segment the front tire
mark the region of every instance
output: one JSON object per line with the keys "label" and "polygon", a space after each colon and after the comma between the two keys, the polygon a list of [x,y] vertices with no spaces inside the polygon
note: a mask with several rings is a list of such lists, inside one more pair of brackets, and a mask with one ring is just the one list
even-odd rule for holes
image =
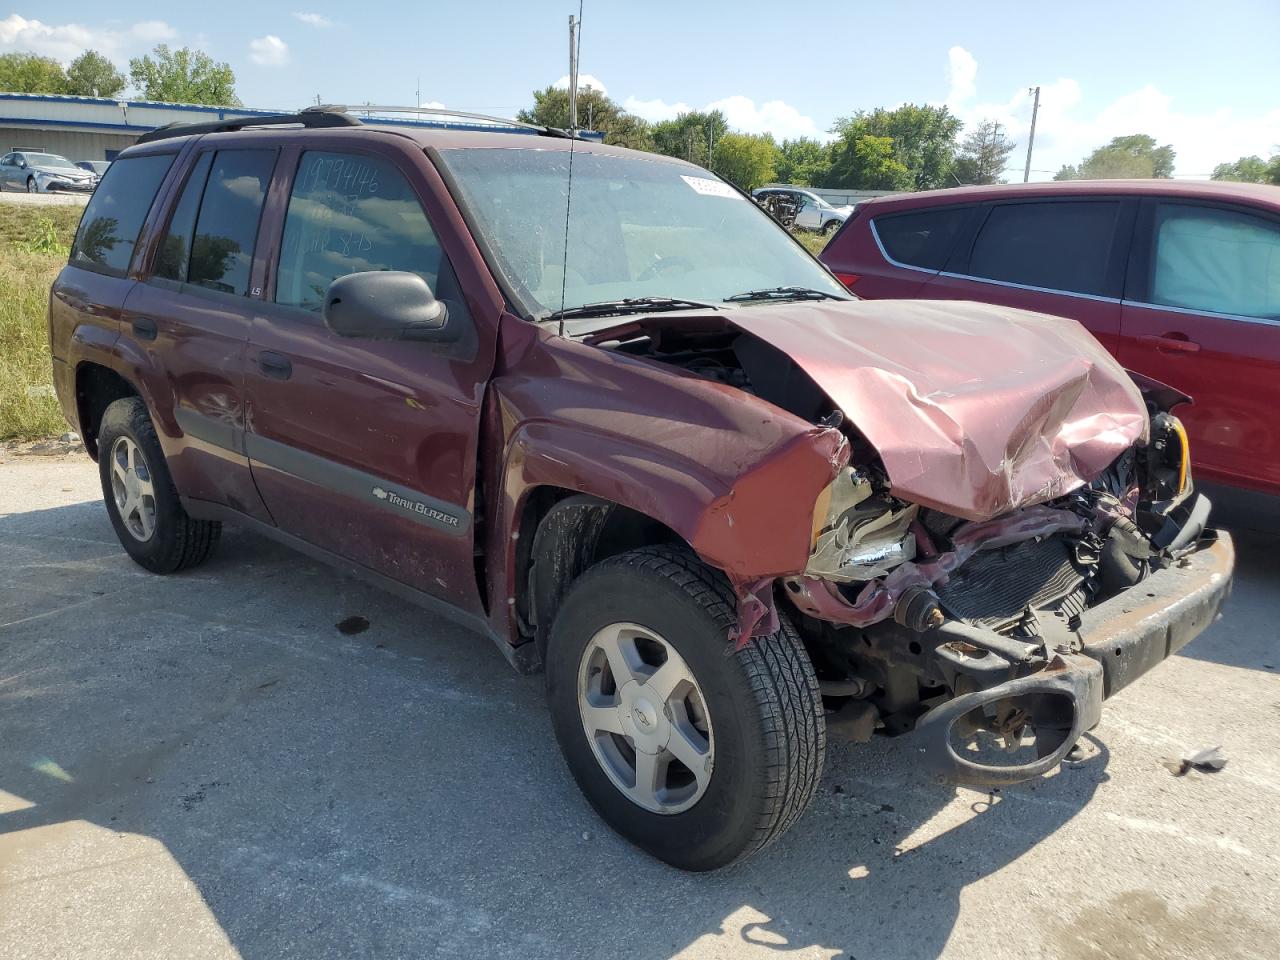
{"label": "front tire", "polygon": [[99,466],[104,499],[116,535],[131,558],[145,569],[158,574],[168,574],[201,564],[211,555],[221,535],[220,522],[193,519],[183,509],[144,401],[136,396],[113,401],[104,412],[98,434]]}
{"label": "front tire", "polygon": [[720,868],[751,855],[777,838],[798,819],[813,795],[821,775],[825,748],[825,723],[817,679],[797,632],[784,618],[776,634],[750,641],[739,651],[726,650],[728,630],[736,623],[734,597],[724,577],[684,550],[652,546],[610,558],[585,572],[570,589],[551,627],[546,660],[548,696],[554,728],[567,763],[584,794],[607,823],[646,852],[679,868],[699,871]]}
{"label": "front tire", "polygon": [[34,177],[29,177],[26,183],[26,191],[31,194],[34,194],[39,192],[37,183]]}

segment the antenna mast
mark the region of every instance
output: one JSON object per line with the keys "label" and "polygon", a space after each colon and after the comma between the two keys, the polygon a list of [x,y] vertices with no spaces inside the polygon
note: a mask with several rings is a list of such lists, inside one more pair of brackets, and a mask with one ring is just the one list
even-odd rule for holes
{"label": "antenna mast", "polygon": [[569,19],[569,47],[570,59],[569,82],[569,122],[570,132],[576,135],[578,127],[577,116],[578,60],[578,33],[580,26],[580,20],[571,15]]}

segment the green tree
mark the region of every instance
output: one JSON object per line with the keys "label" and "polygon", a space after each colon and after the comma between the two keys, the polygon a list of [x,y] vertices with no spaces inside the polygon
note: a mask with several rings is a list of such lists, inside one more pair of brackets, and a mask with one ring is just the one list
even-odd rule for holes
{"label": "green tree", "polygon": [[[866,189],[929,189],[949,184],[956,153],[955,139],[963,123],[944,106],[906,104],[893,110],[877,109],[837,120],[833,130],[841,138],[833,148],[832,185]],[[888,139],[891,149],[892,164],[885,159],[883,144],[866,145],[859,151],[857,142],[865,138]],[[863,179],[870,171],[878,182],[896,181],[893,187],[873,187]],[[897,176],[898,169],[906,170],[906,177]]]}
{"label": "green tree", "polygon": [[775,159],[777,147],[772,137],[766,134],[758,135],[735,133],[726,133],[715,141],[712,168],[717,173],[746,192],[773,180],[775,176]]}
{"label": "green tree", "polygon": [[779,147],[775,162],[777,178],[779,182],[798,185],[819,186],[825,185],[831,169],[831,152],[827,145],[810,138],[798,138],[794,140],[784,140]]}
{"label": "green tree", "polygon": [[1155,139],[1147,135],[1136,134],[1114,138],[1107,144],[1096,149],[1076,167],[1064,166],[1055,176],[1055,180],[1076,179],[1092,180],[1101,179],[1132,179],[1171,178],[1174,169],[1175,153],[1171,145],[1157,147]]}
{"label": "green tree", "polygon": [[713,150],[716,143],[729,132],[726,118],[720,110],[707,112],[692,111],[678,115],[675,119],[655,123],[652,128],[654,148],[658,152],[705,166],[714,166]]}
{"label": "green tree", "polygon": [[1231,163],[1218,164],[1213,170],[1212,179],[1218,181],[1230,181],[1254,183],[1268,183],[1268,163],[1256,155],[1246,156]]}
{"label": "green tree", "polygon": [[67,76],[61,64],[55,59],[30,53],[8,53],[0,56],[0,89],[8,92],[61,94],[67,92]]}
{"label": "green tree", "polygon": [[148,55],[130,60],[130,77],[133,84],[147,100],[225,106],[240,106],[241,102],[235,94],[235,76],[228,63],[215,61],[202,51],[184,47],[175,51],[161,43]]}
{"label": "green tree", "polygon": [[67,82],[66,93],[84,96],[96,96],[110,98],[118,96],[125,86],[126,78],[119,72],[111,61],[102,54],[92,50],[87,50],[71,62],[66,72]]}
{"label": "green tree", "polygon": [[853,189],[876,190],[910,190],[914,188],[914,179],[905,164],[896,157],[892,138],[863,135],[845,136],[832,146],[832,161],[827,185]]}
{"label": "green tree", "polygon": [[[601,131],[604,135],[606,143],[637,149],[652,149],[652,139],[647,121],[625,111],[616,103],[593,86],[579,87],[577,99],[579,128]],[[516,117],[524,122],[566,130],[570,125],[568,90],[551,86],[533,92],[534,104],[532,108],[519,111]]]}
{"label": "green tree", "polygon": [[961,143],[952,172],[955,181],[962,184],[994,184],[1004,182],[1002,175],[1010,156],[1017,144],[1005,136],[1000,123],[992,119],[985,119],[977,124]]}

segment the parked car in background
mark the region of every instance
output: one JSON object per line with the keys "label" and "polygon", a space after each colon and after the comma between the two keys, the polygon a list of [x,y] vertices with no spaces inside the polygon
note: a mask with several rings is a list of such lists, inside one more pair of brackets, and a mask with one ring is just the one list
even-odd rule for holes
{"label": "parked car in background", "polygon": [[[545,668],[550,721],[570,771],[606,822],[651,854],[689,870],[718,868],[757,851],[796,822],[820,782],[828,726],[855,740],[915,730],[912,752],[938,776],[999,786],[1047,773],[1100,718],[1103,700],[1161,662],[1212,622],[1231,584],[1232,542],[1208,528],[1209,503],[1189,483],[1185,437],[1159,391],[1136,383],[1074,322],[974,303],[859,302],[756,205],[702,167],[518,124],[490,131],[383,126],[320,107],[294,115],[160,128],[121,153],[92,197],[48,304],[53,377],[62,408],[98,464],[108,519],[125,551],[144,569],[166,575],[206,561],[231,520],[430,607],[492,639],[518,669]],[[413,731],[406,759],[430,778],[431,730]],[[437,785],[432,789],[476,789],[479,804],[503,789],[501,780]],[[972,752],[980,737],[1009,751]]]}
{"label": "parked car in background", "polygon": [[1280,189],[1273,186],[1145,179],[961,188],[874,199],[859,205],[857,215],[827,246],[820,258],[862,298],[939,298],[983,301],[1074,318],[1091,331],[1126,368],[1167,383],[1194,399],[1178,411],[1190,436],[1197,478],[1267,494],[1280,494]]}
{"label": "parked car in background", "polygon": [[81,160],[75,162],[75,166],[88,171],[100,178],[106,171],[110,165],[111,161],[105,160]]}
{"label": "parked car in background", "polygon": [[762,187],[752,192],[752,196],[760,205],[768,207],[772,203],[782,202],[795,210],[794,226],[827,234],[833,233],[842,225],[855,209],[852,205],[837,207],[833,206],[821,197],[810,191],[794,187]]}
{"label": "parked car in background", "polygon": [[99,180],[96,174],[82,169],[65,157],[41,152],[11,152],[0,159],[0,190],[21,190],[29,193],[66,192],[91,193]]}

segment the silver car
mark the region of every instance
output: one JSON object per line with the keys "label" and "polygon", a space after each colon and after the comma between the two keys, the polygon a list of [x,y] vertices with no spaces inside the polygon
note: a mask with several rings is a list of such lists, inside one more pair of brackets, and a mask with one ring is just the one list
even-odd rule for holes
{"label": "silver car", "polygon": [[806,190],[794,187],[766,187],[755,190],[752,195],[757,202],[762,204],[771,197],[783,198],[798,206],[794,223],[794,227],[830,234],[839,228],[851,214],[854,208],[850,205],[838,207],[834,207],[818,195]]}
{"label": "silver car", "polygon": [[12,152],[0,159],[0,190],[17,190],[33,193],[64,192],[91,193],[95,188],[99,178],[95,173],[81,169],[65,157],[39,152]]}

